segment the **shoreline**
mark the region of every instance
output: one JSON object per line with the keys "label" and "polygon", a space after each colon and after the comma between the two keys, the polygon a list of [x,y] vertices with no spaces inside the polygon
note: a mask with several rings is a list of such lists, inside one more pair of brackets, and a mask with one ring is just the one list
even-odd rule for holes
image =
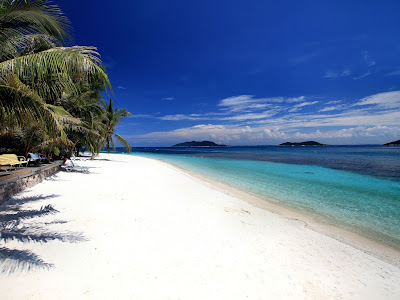
{"label": "shoreline", "polygon": [[288,219],[301,222],[310,229],[325,235],[385,261],[400,268],[400,249],[395,247],[380,240],[376,240],[370,237],[354,232],[349,229],[337,226],[324,221],[309,213],[302,211],[298,211],[291,207],[279,204],[272,200],[268,200],[268,196],[264,198],[250,192],[242,190],[230,185],[202,175],[184,168],[165,161],[161,159],[145,157],[138,155],[141,157],[156,160],[197,179],[211,188],[215,189],[226,194],[246,202],[254,206]]}
{"label": "shoreline", "polygon": [[8,240],[0,239],[0,285],[3,299],[257,299],[261,298],[284,299],[398,299],[400,295],[400,267],[312,229],[295,216],[288,218],[230,195],[231,189],[219,189],[214,182],[207,182],[164,162],[139,156],[102,154],[94,160],[78,162],[89,167],[89,173],[75,172],[60,172],[37,185],[22,192],[0,207],[0,226],[9,236]]}

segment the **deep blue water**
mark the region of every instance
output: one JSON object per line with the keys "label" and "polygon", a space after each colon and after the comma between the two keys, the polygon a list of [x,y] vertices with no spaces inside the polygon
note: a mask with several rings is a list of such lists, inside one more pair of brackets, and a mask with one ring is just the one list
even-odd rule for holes
{"label": "deep blue water", "polygon": [[281,205],[312,215],[321,221],[347,229],[396,247],[400,249],[400,147],[366,146],[290,147],[267,146],[263,147],[196,148],[135,148],[132,154],[160,159],[188,170],[252,193]]}

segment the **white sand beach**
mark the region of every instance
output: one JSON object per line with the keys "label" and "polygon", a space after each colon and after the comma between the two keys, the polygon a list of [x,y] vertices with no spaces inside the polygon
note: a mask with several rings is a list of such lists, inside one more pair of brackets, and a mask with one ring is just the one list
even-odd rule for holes
{"label": "white sand beach", "polygon": [[[2,205],[0,213],[7,222],[10,238],[0,240],[0,281],[1,299],[400,299],[400,270],[397,266],[312,229],[303,222],[256,207],[186,173],[159,161],[135,156],[101,154],[96,160],[79,162],[90,167],[90,173],[72,172],[59,172],[42,183],[24,191]],[[9,220],[3,216],[12,213],[17,214]],[[23,218],[36,213],[40,215],[30,218]],[[54,208],[57,212],[46,214]],[[40,213],[41,206],[46,209]]]}

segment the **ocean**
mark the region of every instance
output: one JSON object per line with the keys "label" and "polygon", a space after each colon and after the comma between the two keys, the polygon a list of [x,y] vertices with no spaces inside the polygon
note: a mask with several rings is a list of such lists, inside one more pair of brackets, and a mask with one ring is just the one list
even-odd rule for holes
{"label": "ocean", "polygon": [[322,222],[342,228],[362,235],[377,241],[400,249],[400,147],[372,146],[334,146],[312,147],[288,147],[270,146],[214,148],[134,148],[131,154],[159,159],[190,171],[250,193],[269,201],[312,216]]}

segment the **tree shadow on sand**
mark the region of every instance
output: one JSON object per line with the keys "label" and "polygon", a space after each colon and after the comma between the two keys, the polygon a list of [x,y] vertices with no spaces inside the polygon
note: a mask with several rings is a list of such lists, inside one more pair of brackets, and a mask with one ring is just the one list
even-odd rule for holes
{"label": "tree shadow on sand", "polygon": [[[32,197],[25,197],[17,199],[12,199],[0,206],[0,241],[3,245],[11,241],[17,241],[23,243],[32,243],[30,242],[45,243],[54,240],[73,243],[87,241],[83,234],[79,233],[50,231],[48,225],[68,223],[67,221],[59,220],[53,220],[49,222],[40,222],[38,218],[59,213],[51,204],[43,206],[38,209],[24,209],[22,205],[54,198],[58,195],[49,195],[45,196],[41,195]],[[5,275],[14,273],[34,270],[40,268],[48,269],[54,266],[44,261],[36,254],[29,250],[10,249],[4,246],[0,246],[0,275]]]}

